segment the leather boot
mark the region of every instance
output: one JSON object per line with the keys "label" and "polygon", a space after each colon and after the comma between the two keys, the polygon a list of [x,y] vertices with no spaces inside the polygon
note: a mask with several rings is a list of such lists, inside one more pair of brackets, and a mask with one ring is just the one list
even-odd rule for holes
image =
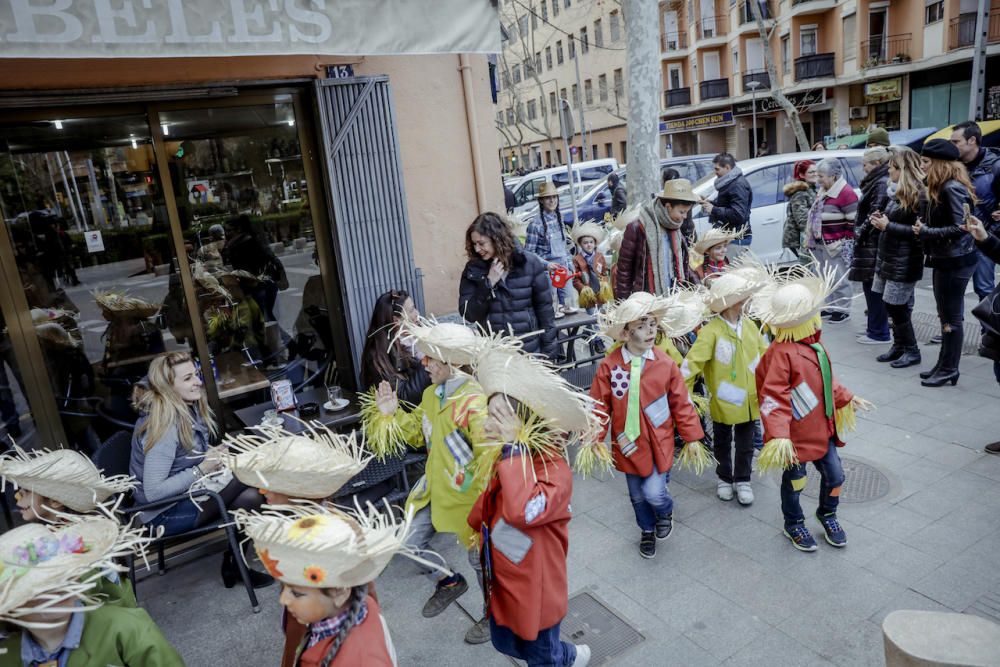
{"label": "leather boot", "polygon": [[922,360],[920,349],[918,346],[904,348],[904,349],[901,355],[898,359],[891,362],[890,366],[897,369],[904,368],[920,364]]}
{"label": "leather boot", "polygon": [[894,368],[906,368],[921,363],[921,355],[919,347],[917,343],[911,320],[906,317],[895,323],[895,339],[901,347],[903,351],[899,358],[891,362],[890,366]]}
{"label": "leather boot", "polygon": [[940,387],[946,384],[956,385],[959,378],[959,372],[958,368],[964,339],[962,327],[958,326],[949,331],[943,332],[941,346],[942,350],[940,366],[934,374],[920,383],[924,386],[931,387]]}
{"label": "leather boot", "polygon": [[903,356],[904,351],[902,347],[898,342],[898,336],[894,336],[893,343],[888,351],[876,357],[876,361],[885,363],[886,362],[894,362]]}
{"label": "leather boot", "polygon": [[928,370],[920,372],[920,378],[923,380],[927,379],[936,374],[939,370],[941,366],[944,353],[944,349],[943,344],[939,349],[939,354],[936,362],[932,368]]}

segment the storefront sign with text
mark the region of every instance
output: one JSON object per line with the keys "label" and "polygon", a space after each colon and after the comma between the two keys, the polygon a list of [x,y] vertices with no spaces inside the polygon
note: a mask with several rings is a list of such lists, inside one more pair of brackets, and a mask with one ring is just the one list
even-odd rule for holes
{"label": "storefront sign with text", "polygon": [[865,104],[875,104],[893,101],[900,100],[902,96],[902,80],[900,76],[896,78],[873,82],[866,83],[864,87],[865,99]]}
{"label": "storefront sign with text", "polygon": [[[814,89],[800,93],[792,94],[787,96],[789,100],[797,109],[801,110],[825,103],[825,89]],[[758,96],[756,103],[758,114],[775,112],[783,110],[778,102],[766,92]],[[749,116],[753,114],[752,102],[742,102],[733,106],[733,116]]]}
{"label": "storefront sign with text", "polygon": [[669,134],[687,131],[694,131],[734,125],[734,120],[732,111],[725,111],[716,113],[684,118],[669,120],[659,122],[659,134]]}

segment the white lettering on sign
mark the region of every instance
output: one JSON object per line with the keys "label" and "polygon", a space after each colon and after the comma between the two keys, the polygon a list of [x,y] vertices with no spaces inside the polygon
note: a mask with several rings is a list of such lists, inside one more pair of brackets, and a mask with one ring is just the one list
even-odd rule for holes
{"label": "white lettering on sign", "polygon": [[173,31],[164,38],[167,43],[193,43],[206,42],[217,43],[221,42],[221,27],[218,21],[210,22],[210,29],[208,34],[192,35],[189,31],[183,5],[183,0],[166,0]]}
{"label": "white lettering on sign", "polygon": [[[125,35],[118,32],[117,20],[121,20],[127,27],[133,30],[141,29],[136,16],[133,0],[117,0],[121,6],[120,10],[112,7],[113,0],[94,0],[96,14],[101,34],[91,38],[94,43],[154,43],[156,39],[155,26],[148,21],[142,21],[146,29],[139,34],[131,34]],[[151,8],[151,0],[142,0],[146,9]]]}
{"label": "white lettering on sign", "polygon": [[[51,4],[42,6],[36,5],[30,0],[10,0],[10,6],[16,28],[16,32],[3,36],[7,41],[28,43],[45,41],[57,43],[69,43],[80,39],[84,32],[83,24],[76,16],[66,11],[72,6],[72,0],[55,0]],[[49,29],[43,34],[37,31],[37,27],[44,22]],[[58,25],[62,30],[51,30]]]}

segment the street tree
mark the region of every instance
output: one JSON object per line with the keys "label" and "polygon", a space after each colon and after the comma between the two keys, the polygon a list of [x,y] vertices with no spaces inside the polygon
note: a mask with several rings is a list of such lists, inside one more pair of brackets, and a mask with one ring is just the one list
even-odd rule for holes
{"label": "street tree", "polygon": [[627,56],[628,106],[628,196],[630,205],[646,201],[650,194],[659,190],[659,177],[658,123],[660,114],[659,100],[661,84],[660,60],[658,51],[659,31],[658,3],[645,0],[625,0],[624,5],[625,22],[628,48]]}

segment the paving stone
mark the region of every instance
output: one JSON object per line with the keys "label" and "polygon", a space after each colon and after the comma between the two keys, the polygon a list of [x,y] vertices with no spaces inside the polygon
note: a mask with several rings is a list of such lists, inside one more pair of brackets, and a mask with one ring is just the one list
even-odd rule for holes
{"label": "paving stone", "polygon": [[913,610],[947,612],[951,611],[949,608],[911,589],[908,589],[895,598],[888,602],[884,607],[873,614],[868,620],[880,626],[888,614],[897,610]]}
{"label": "paving stone", "polygon": [[793,660],[795,664],[806,665],[827,665],[832,664],[801,643],[781,631],[773,628],[766,631],[740,650],[723,664],[728,667],[772,667],[776,665],[787,664]]}
{"label": "paving stone", "polygon": [[983,581],[968,569],[951,563],[946,563],[929,574],[916,583],[910,586],[911,589],[957,612],[963,611],[984,592]]}

